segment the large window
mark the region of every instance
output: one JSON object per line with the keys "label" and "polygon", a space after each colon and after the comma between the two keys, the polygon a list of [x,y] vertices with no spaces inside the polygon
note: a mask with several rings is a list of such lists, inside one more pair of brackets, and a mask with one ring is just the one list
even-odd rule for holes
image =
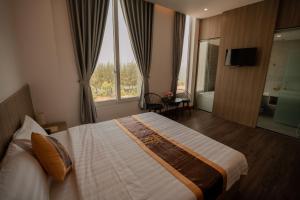
{"label": "large window", "polygon": [[95,101],[118,100],[139,96],[141,84],[140,73],[134,57],[127,28],[119,0],[111,0],[110,2],[104,36],[102,45],[96,68],[90,82],[94,99]]}
{"label": "large window", "polygon": [[187,89],[188,71],[188,67],[189,61],[188,63],[189,57],[189,45],[190,21],[190,17],[188,16],[186,16],[185,28],[184,37],[183,47],[181,64],[179,74],[177,86],[177,93],[181,93],[186,91]]}
{"label": "large window", "polygon": [[119,38],[119,52],[120,74],[120,90],[121,98],[126,98],[138,96],[141,87],[140,84],[140,73],[134,57],[127,28],[120,3],[118,0],[118,16]]}

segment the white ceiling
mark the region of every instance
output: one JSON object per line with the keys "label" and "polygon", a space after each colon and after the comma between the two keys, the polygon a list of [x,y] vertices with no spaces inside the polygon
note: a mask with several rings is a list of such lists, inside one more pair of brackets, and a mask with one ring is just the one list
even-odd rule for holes
{"label": "white ceiling", "polygon": [[[147,1],[164,6],[191,16],[199,18],[204,18],[217,15],[229,10],[240,7],[257,2],[261,1],[263,0],[145,0]],[[204,7],[205,8],[209,9],[206,11],[204,11]]]}

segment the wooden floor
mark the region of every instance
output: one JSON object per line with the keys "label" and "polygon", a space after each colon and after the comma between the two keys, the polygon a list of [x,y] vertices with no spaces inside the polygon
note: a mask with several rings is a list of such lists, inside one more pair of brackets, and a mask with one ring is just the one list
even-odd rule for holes
{"label": "wooden floor", "polygon": [[239,191],[234,199],[241,200],[300,200],[300,140],[295,138],[279,134],[274,132],[259,128],[251,128],[224,120],[204,111],[193,111],[189,114],[187,110],[185,113],[181,114],[173,119],[216,140],[233,148],[243,153],[246,157],[248,161],[249,169],[248,175],[243,178],[240,184]]}

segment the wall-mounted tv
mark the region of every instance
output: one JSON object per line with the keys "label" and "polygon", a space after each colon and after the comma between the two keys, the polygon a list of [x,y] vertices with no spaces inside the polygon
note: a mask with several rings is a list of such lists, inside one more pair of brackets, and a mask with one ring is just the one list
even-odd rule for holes
{"label": "wall-mounted tv", "polygon": [[254,66],[256,65],[257,55],[257,48],[242,48],[238,49],[228,49],[226,50],[225,61],[225,66],[238,66],[236,67],[245,66]]}

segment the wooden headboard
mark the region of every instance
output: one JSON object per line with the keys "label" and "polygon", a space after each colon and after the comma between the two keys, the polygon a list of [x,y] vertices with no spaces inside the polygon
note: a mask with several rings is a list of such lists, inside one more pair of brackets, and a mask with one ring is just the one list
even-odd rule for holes
{"label": "wooden headboard", "polygon": [[7,99],[0,103],[0,160],[2,159],[6,151],[8,145],[12,138],[13,133],[19,128],[20,128],[23,122],[25,115],[29,116],[34,117],[34,113],[31,96],[30,94],[30,90],[28,85],[25,85],[19,90],[11,96],[7,98]]}

